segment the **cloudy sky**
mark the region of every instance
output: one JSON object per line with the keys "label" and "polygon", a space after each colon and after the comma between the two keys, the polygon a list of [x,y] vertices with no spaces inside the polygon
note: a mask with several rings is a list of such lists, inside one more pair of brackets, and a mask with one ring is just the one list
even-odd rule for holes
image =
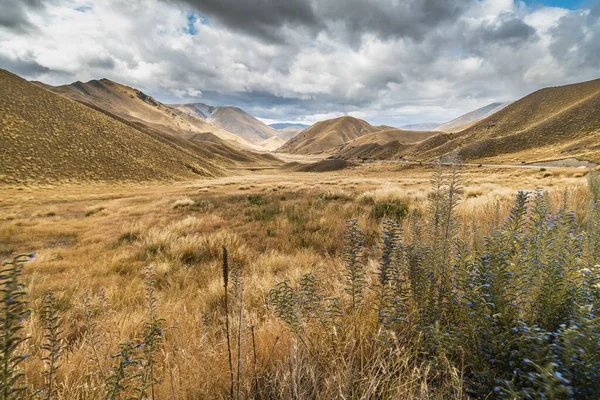
{"label": "cloudy sky", "polygon": [[346,114],[362,118],[372,123],[395,125],[423,122],[442,122],[492,102],[514,100],[542,87],[600,78],[600,1],[554,0],[511,1],[507,0],[0,0],[0,67],[25,77],[56,85],[105,77],[140,89],[164,102],[203,102],[215,105],[236,105],[265,120],[311,122]]}

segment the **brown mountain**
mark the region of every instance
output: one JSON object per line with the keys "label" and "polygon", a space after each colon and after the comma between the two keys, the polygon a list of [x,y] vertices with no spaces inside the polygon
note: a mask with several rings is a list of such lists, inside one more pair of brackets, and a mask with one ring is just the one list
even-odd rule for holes
{"label": "brown mountain", "polygon": [[345,116],[316,123],[287,142],[285,145],[278,149],[278,152],[300,154],[316,154],[333,152],[337,148],[342,145],[361,136],[362,136],[382,129],[372,126],[363,120],[348,116]]}
{"label": "brown mountain", "polygon": [[428,159],[435,158],[459,149],[464,159],[472,160],[507,162],[525,162],[573,158],[596,162],[600,162],[600,79],[592,81],[539,90],[511,104],[463,131],[453,134],[436,136],[415,145],[406,153],[411,157],[419,159]]}
{"label": "brown mountain", "polygon": [[225,172],[220,166],[193,151],[193,143],[186,141],[190,147],[186,147],[177,143],[177,139],[169,140],[151,129],[144,129],[129,121],[125,121],[44,89],[0,68],[0,154],[0,182],[11,184],[26,182],[99,181],[124,181],[185,179],[220,175]]}
{"label": "brown mountain", "polygon": [[286,142],[293,138],[307,128],[303,128],[295,126],[291,126],[286,128],[278,129],[277,132],[278,132],[277,136],[285,142]]}
{"label": "brown mountain", "polygon": [[350,159],[360,158],[367,159],[382,159],[393,158],[396,153],[407,149],[412,145],[439,134],[438,132],[424,131],[410,131],[393,128],[389,128],[364,135],[344,144],[337,149],[334,155],[335,158]]}
{"label": "brown mountain", "polygon": [[284,140],[277,136],[275,136],[260,143],[260,145],[270,151],[275,151],[286,143]]}
{"label": "brown mountain", "polygon": [[241,109],[236,107],[224,106],[214,107],[201,103],[194,103],[190,104],[185,104],[173,105],[171,106],[191,116],[204,119],[210,123],[236,135],[252,143],[257,144],[276,136],[278,132]]}
{"label": "brown mountain", "polygon": [[248,142],[240,137],[199,118],[195,118],[181,111],[165,105],[151,97],[136,89],[105,79],[99,79],[84,83],[79,81],[68,85],[55,87],[35,82],[47,89],[83,103],[92,105],[133,122],[141,122],[149,126],[184,138],[188,138],[198,133],[210,132],[234,146],[245,149],[264,150]]}

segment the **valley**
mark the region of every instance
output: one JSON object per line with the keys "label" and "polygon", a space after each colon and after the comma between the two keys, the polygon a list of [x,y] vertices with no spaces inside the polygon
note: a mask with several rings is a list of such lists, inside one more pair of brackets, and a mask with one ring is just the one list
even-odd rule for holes
{"label": "valley", "polygon": [[[13,307],[14,275],[24,290],[16,307],[31,310],[10,322],[28,337],[10,351],[27,355],[14,370],[27,394],[48,386],[49,320],[57,324],[54,353],[61,361],[52,375],[61,386],[49,391],[67,399],[101,399],[112,393],[142,393],[141,398],[258,398],[363,398],[474,399],[496,391],[488,376],[503,377],[503,391],[529,390],[529,384],[507,380],[514,368],[489,362],[480,347],[500,358],[507,354],[532,376],[535,389],[548,377],[522,360],[563,356],[546,338],[554,335],[568,341],[572,334],[561,325],[566,318],[582,318],[587,325],[597,323],[570,307],[571,301],[584,303],[597,295],[596,275],[588,280],[600,258],[596,237],[600,237],[599,190],[600,80],[544,89],[510,103],[494,103],[441,124],[414,124],[403,128],[375,124],[347,115],[319,121],[312,125],[290,122],[268,124],[238,107],[164,103],[132,87],[106,79],[55,86],[29,81],[0,69],[0,258],[7,260],[3,277],[4,307]],[[521,352],[508,353],[505,343],[521,343]],[[526,347],[533,341],[544,344],[545,353]],[[511,280],[516,274],[526,285]]]}

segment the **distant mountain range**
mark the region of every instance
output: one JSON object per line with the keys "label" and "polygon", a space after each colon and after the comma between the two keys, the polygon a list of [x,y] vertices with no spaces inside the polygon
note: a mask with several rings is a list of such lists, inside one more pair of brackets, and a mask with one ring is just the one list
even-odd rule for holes
{"label": "distant mountain range", "polygon": [[409,131],[387,126],[373,126],[363,120],[349,116],[345,116],[316,123],[289,141],[285,145],[278,149],[279,152],[287,152],[301,154],[344,153],[355,147],[371,148],[395,141],[400,141],[404,143],[414,143],[425,139],[438,133],[427,131]]}
{"label": "distant mountain range", "polygon": [[236,107],[226,106],[213,107],[202,103],[193,103],[191,104],[175,104],[170,106],[189,115],[206,121],[229,132],[233,133],[254,144],[258,144],[273,137],[277,136],[277,132],[275,128],[270,127],[241,109]]}
{"label": "distant mountain range", "polygon": [[311,126],[294,123],[265,124],[240,108],[228,106],[212,106],[201,103],[166,105],[136,89],[105,79],[74,83],[55,87],[38,82],[28,82],[7,71],[0,70],[0,121],[2,125],[0,183],[76,181],[83,180],[118,181],[122,180],[185,179],[196,176],[214,176],[227,174],[229,169],[247,165],[282,163],[267,151],[308,155],[321,154],[344,159],[388,159],[431,160],[459,150],[465,160],[515,163],[573,158],[600,163],[600,80],[543,89],[512,103],[493,103],[430,129],[435,124],[412,124],[400,129],[388,126],[374,126],[363,120],[347,116],[318,122]]}
{"label": "distant mountain range", "polygon": [[0,119],[2,123],[2,139],[0,143],[0,183],[44,182],[103,181],[126,180],[135,181],[191,178],[200,176],[205,177],[225,174],[225,169],[217,162],[213,162],[201,152],[193,152],[193,145],[187,148],[165,138],[152,129],[133,126],[102,112],[44,89],[0,68]]}
{"label": "distant mountain range", "polygon": [[459,150],[464,159],[501,162],[525,162],[574,158],[594,162],[600,162],[600,79],[592,81],[542,89],[508,105],[464,130],[449,135],[438,135],[416,145],[407,152],[407,156],[420,159],[431,159]]}
{"label": "distant mountain range", "polygon": [[55,87],[36,82],[29,82],[7,71],[0,69],[0,119],[2,123],[2,139],[0,143],[0,182],[7,183],[27,182],[154,180],[188,179],[195,176],[213,176],[226,174],[229,168],[248,165],[281,163],[278,159],[269,154],[253,152],[252,148],[264,150],[227,131],[165,105],[138,90],[104,79]]}
{"label": "distant mountain range", "polygon": [[600,79],[592,81],[540,90],[512,103],[494,103],[438,126],[432,131],[410,131],[373,126],[364,121],[349,116],[318,122],[281,147],[278,151],[299,154],[328,154],[335,158],[386,159],[404,158],[414,160],[431,160],[459,150],[465,160],[516,163],[573,158],[600,163]]}

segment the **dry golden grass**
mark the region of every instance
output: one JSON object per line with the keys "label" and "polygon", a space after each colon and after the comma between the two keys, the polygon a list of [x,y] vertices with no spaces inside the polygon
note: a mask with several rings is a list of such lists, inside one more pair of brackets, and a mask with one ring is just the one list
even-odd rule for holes
{"label": "dry golden grass", "polygon": [[180,179],[193,179],[199,176],[215,176],[223,173],[223,169],[199,154],[194,154],[172,143],[167,143],[159,138],[81,104],[45,90],[4,70],[0,70],[0,129],[0,182],[17,184],[25,182],[67,182],[100,180],[109,181],[134,181]]}
{"label": "dry golden grass", "polygon": [[[106,374],[115,361],[107,355],[116,353],[120,341],[139,336],[145,319],[144,265],[152,265],[156,274],[159,315],[166,319],[164,348],[160,355],[159,373],[164,382],[157,386],[157,398],[199,399],[227,398],[229,380],[222,312],[221,247],[228,247],[232,263],[242,263],[245,273],[244,353],[241,360],[243,392],[250,391],[253,364],[250,325],[255,328],[258,385],[270,390],[268,398],[288,398],[295,379],[286,366],[292,349],[290,335],[267,307],[268,292],[277,282],[287,279],[295,283],[303,272],[314,271],[331,287],[339,287],[340,253],[345,219],[357,218],[366,238],[366,248],[377,248],[380,222],[370,218],[371,200],[407,199],[411,208],[426,208],[430,171],[422,169],[391,170],[383,164],[354,170],[323,174],[311,174],[266,172],[177,185],[110,186],[112,185],[6,188],[0,194],[0,257],[23,252],[36,252],[36,258],[25,267],[26,288],[33,314],[26,324],[30,357],[23,364],[27,383],[36,389],[42,386],[40,353],[41,333],[40,311],[43,297],[48,291],[55,292],[69,349],[58,374],[60,399],[102,399],[104,387],[86,340],[84,301],[86,290],[90,290],[93,312],[101,333],[100,369]],[[474,239],[473,221],[478,221],[477,231],[483,232],[493,216],[494,203],[499,201],[501,214],[505,215],[516,190],[546,187],[556,199],[565,199],[576,208],[583,199],[585,178],[566,170],[554,170],[551,178],[536,170],[483,170],[474,168],[464,170],[466,199],[460,207],[465,237]],[[396,365],[403,380],[397,398],[461,398],[461,378],[456,370],[441,392],[430,384],[437,379],[431,366],[411,364],[408,358]],[[332,373],[317,398],[338,398],[340,377]],[[296,359],[298,364],[310,375],[308,364]],[[376,397],[377,385],[364,390]]]}

